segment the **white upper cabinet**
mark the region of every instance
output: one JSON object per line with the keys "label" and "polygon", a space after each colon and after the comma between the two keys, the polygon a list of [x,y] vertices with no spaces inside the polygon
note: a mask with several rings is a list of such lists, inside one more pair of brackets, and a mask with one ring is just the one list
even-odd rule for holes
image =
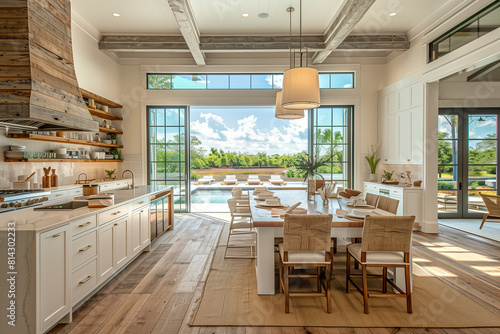
{"label": "white upper cabinet", "polygon": [[402,89],[398,92],[397,93],[399,97],[398,100],[398,111],[403,111],[408,109],[410,105],[410,88],[408,87]]}
{"label": "white upper cabinet", "polygon": [[396,91],[380,97],[378,103],[378,138],[380,147],[379,152],[382,162],[389,164],[421,164],[423,160],[423,87],[420,81],[400,89]]}

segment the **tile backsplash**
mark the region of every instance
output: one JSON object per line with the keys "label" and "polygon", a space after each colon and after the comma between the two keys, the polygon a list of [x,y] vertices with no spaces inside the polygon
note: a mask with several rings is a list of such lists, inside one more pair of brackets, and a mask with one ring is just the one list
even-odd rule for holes
{"label": "tile backsplash", "polygon": [[382,172],[384,169],[390,172],[394,171],[393,179],[400,180],[400,176],[402,172],[406,175],[406,171],[411,171],[411,177],[412,181],[423,180],[423,165],[419,164],[420,165],[411,164],[413,165],[406,165],[396,164],[392,165],[388,164],[380,164],[377,169],[377,173],[378,181],[381,181]]}

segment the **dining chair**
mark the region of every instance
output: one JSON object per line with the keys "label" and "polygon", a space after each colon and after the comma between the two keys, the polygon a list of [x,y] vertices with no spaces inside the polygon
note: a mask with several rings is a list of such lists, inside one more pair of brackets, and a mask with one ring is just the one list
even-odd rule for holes
{"label": "dining chair", "polygon": [[[414,216],[366,216],[363,228],[361,243],[347,245],[346,277],[346,293],[350,293],[350,282],[363,295],[364,309],[364,313],[369,314],[368,297],[377,297],[406,298],[407,308],[407,313],[412,313],[411,289],[410,254],[412,238],[413,225],[415,218]],[[387,277],[387,267],[404,267],[405,271],[405,292]],[[382,277],[382,294],[368,293],[367,281],[368,277]],[[362,266],[362,274],[351,274],[351,258]],[[383,268],[382,275],[375,275],[366,273],[368,267],[379,267]],[[362,288],[357,285],[351,278],[362,276]],[[387,282],[399,293],[387,294]]]}
{"label": "dining chair", "polygon": [[[242,259],[255,258],[256,231],[253,225],[252,216],[249,206],[240,206],[237,199],[231,198],[228,202],[231,218],[224,256],[225,259],[231,258],[236,259]],[[228,248],[246,248],[250,246],[250,256],[235,256],[227,255]],[[239,243],[230,244],[231,237],[237,236],[241,236],[243,235],[251,235],[250,242],[247,239],[239,240]]]}
{"label": "dining chair", "polygon": [[481,224],[479,229],[482,229],[483,226],[486,221],[499,223],[500,221],[500,196],[483,194],[484,193],[480,193],[481,198],[482,198],[484,203],[486,206],[488,212],[484,214]]}
{"label": "dining chair", "polygon": [[[284,220],[283,242],[279,246],[279,270],[280,292],[284,292],[285,296],[285,313],[289,313],[289,297],[305,296],[307,297],[316,296],[325,296],[327,299],[327,312],[331,313],[332,309],[331,302],[331,290],[330,286],[333,263],[333,252],[330,239],[331,233],[332,215],[286,214]],[[316,278],[317,283],[316,292],[290,292],[290,286],[289,282],[290,278]],[[311,274],[301,273],[294,274],[294,270],[300,270],[292,267],[297,267],[316,268],[315,273]]]}
{"label": "dining chair", "polygon": [[394,214],[397,214],[398,204],[399,206],[399,200],[394,199],[384,196],[379,196],[378,202],[377,204],[377,208]]}
{"label": "dining chair", "polygon": [[377,195],[370,193],[366,193],[365,200],[368,206],[369,205],[376,207],[379,199],[379,195]]}

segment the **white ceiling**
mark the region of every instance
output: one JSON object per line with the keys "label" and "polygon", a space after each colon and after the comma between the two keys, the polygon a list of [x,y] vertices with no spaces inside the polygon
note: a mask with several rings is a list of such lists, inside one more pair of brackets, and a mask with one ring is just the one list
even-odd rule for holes
{"label": "white ceiling", "polygon": [[[189,0],[197,24],[201,35],[287,35],[289,31],[289,15],[286,11],[287,7],[292,6],[296,9],[292,16],[294,33],[298,33],[299,19],[299,0]],[[169,6],[167,0],[72,0],[73,11],[98,31],[103,34],[151,34],[180,35],[179,27]],[[355,28],[354,32],[371,34],[406,33],[429,15],[433,11],[443,5],[445,1],[433,0],[376,0],[365,16]],[[309,35],[320,35],[324,33],[344,0],[303,0],[303,33]],[[256,15],[263,12],[269,13],[269,17],[265,19],[260,18]],[[111,15],[117,11],[121,16],[117,18]],[[393,11],[398,13],[392,18],[388,14]],[[243,18],[242,13],[248,13],[249,17]]]}
{"label": "white ceiling", "polygon": [[[299,33],[299,0],[189,0],[201,35],[288,35],[290,14],[285,10],[291,6],[296,9],[292,14],[293,32]],[[302,9],[303,33],[310,35],[321,35],[329,25],[333,16],[343,2],[336,0],[304,0]],[[268,13],[270,17],[262,19],[258,17],[258,13]],[[248,13],[249,17],[243,17],[242,13]]]}
{"label": "white ceiling", "polygon": [[[406,33],[425,19],[434,11],[443,5],[447,1],[437,0],[402,0],[398,1],[392,0],[376,0],[369,10],[356,26],[352,32],[362,34],[378,34],[401,33]],[[394,17],[388,15],[393,12],[397,13]]]}
{"label": "white ceiling", "polygon": [[[99,32],[103,34],[155,34],[176,35],[180,34],[178,25],[170,8],[167,0],[72,0],[72,10]],[[118,12],[121,17],[115,17],[111,14]]]}

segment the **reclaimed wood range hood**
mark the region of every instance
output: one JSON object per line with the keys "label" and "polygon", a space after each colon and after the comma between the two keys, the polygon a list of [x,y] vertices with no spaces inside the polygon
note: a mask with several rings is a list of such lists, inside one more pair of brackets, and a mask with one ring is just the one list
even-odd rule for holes
{"label": "reclaimed wood range hood", "polygon": [[74,68],[71,32],[71,13],[70,0],[1,0],[0,5],[0,126],[12,128],[69,131],[98,131],[98,123],[93,120],[80,92]]}

